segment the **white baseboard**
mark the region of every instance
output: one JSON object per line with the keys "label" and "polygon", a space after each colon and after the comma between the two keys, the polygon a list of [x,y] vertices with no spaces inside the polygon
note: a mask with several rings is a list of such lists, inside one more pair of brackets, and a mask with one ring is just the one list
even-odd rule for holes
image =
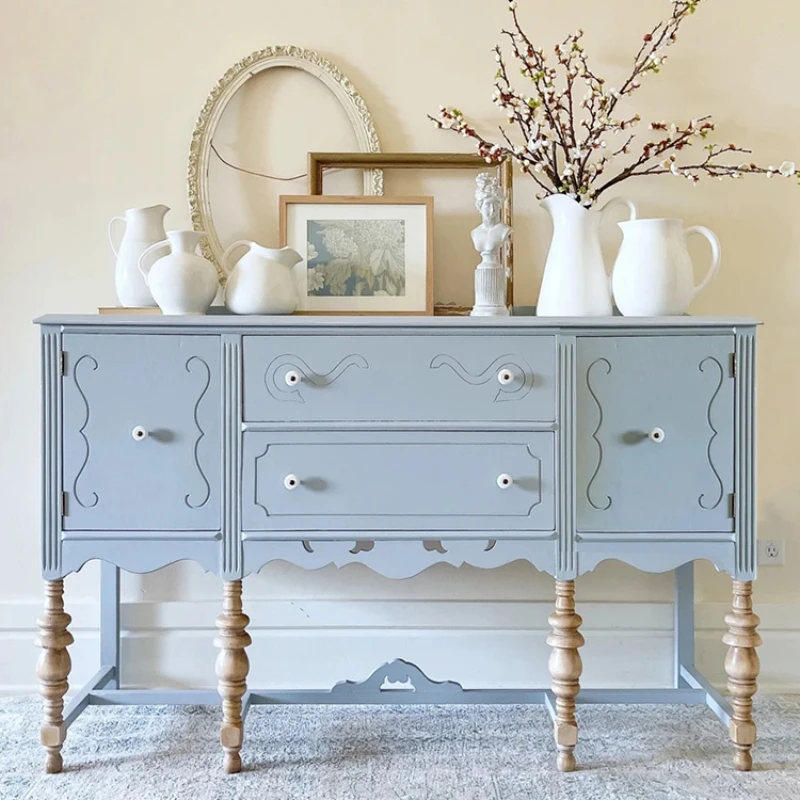
{"label": "white baseboard", "polygon": [[[252,665],[248,685],[261,688],[328,689],[341,679],[363,680],[382,663],[400,657],[417,663],[433,680],[456,680],[468,688],[525,688],[548,685],[546,633],[550,602],[258,600],[246,602],[253,644],[248,651]],[[131,688],[160,687],[195,688],[215,686],[214,621],[220,610],[216,601],[123,603],[123,683]],[[663,603],[595,603],[580,604],[585,639],[583,687],[664,687],[672,684],[672,604]],[[762,637],[760,689],[767,692],[800,692],[800,604],[759,605]],[[29,602],[0,602],[0,694],[35,693],[35,622],[41,607]],[[98,606],[92,602],[69,605],[75,644],[70,648],[73,664],[71,685],[78,688],[99,666]],[[697,605],[697,664],[716,685],[724,685],[722,631],[726,604]]]}

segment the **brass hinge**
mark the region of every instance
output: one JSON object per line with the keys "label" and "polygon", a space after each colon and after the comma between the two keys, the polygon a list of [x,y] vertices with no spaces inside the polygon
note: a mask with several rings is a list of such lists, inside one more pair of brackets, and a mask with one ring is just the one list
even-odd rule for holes
{"label": "brass hinge", "polygon": [[735,492],[730,495],[730,514],[731,518],[736,519],[736,494]]}
{"label": "brass hinge", "polygon": [[738,369],[738,361],[737,354],[733,353],[731,357],[731,366],[732,378],[736,378]]}
{"label": "brass hinge", "polygon": [[65,377],[66,373],[66,353],[62,350],[60,353],[60,375]]}
{"label": "brass hinge", "polygon": [[62,517],[66,516],[67,510],[67,493],[62,490],[60,497],[60,512]]}

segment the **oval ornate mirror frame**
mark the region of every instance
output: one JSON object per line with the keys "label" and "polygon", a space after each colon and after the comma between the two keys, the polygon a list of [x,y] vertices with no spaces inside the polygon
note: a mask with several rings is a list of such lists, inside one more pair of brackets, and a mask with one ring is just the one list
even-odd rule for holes
{"label": "oval ornate mirror frame", "polygon": [[[209,167],[212,150],[211,143],[221,118],[229,102],[247,80],[265,70],[277,67],[288,67],[302,70],[320,80],[338,99],[352,124],[361,152],[380,153],[380,145],[372,118],[363,99],[352,83],[337,67],[314,51],[292,46],[272,46],[253,52],[227,70],[211,91],[199,115],[192,136],[188,167],[188,190],[192,224],[195,230],[204,230],[207,234],[202,246],[203,252],[216,266],[223,284],[226,277],[220,264],[224,250],[213,222],[209,186]],[[379,170],[367,170],[364,174],[364,195],[383,195],[383,173]]]}

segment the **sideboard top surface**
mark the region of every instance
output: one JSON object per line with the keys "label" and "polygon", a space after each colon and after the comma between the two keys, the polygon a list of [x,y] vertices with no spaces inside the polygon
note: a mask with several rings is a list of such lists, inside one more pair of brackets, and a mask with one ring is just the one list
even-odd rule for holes
{"label": "sideboard top surface", "polygon": [[757,319],[743,317],[678,316],[674,317],[552,317],[520,316],[516,317],[420,316],[322,316],[297,315],[275,316],[242,316],[223,314],[192,316],[133,315],[129,314],[102,315],[48,314],[33,321],[41,325],[57,325],[73,327],[184,329],[189,328],[218,329],[337,329],[341,328],[450,330],[455,329],[479,330],[494,329],[583,329],[628,329],[723,328],[750,327],[761,324]]}

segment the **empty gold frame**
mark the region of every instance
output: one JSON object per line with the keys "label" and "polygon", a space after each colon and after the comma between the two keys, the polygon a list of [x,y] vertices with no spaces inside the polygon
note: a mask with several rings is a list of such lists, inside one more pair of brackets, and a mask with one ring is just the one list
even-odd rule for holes
{"label": "empty gold frame", "polygon": [[[332,168],[377,170],[392,169],[492,169],[482,157],[476,154],[430,153],[327,153],[311,152],[308,157],[309,195],[323,195],[323,170]],[[505,160],[496,167],[504,197],[501,219],[506,224],[513,227],[513,165],[511,160]],[[506,301],[509,306],[513,306],[513,244],[510,239],[504,250],[504,262],[507,269]],[[434,311],[438,315],[464,315],[470,313],[471,307],[452,304],[437,304]]]}

